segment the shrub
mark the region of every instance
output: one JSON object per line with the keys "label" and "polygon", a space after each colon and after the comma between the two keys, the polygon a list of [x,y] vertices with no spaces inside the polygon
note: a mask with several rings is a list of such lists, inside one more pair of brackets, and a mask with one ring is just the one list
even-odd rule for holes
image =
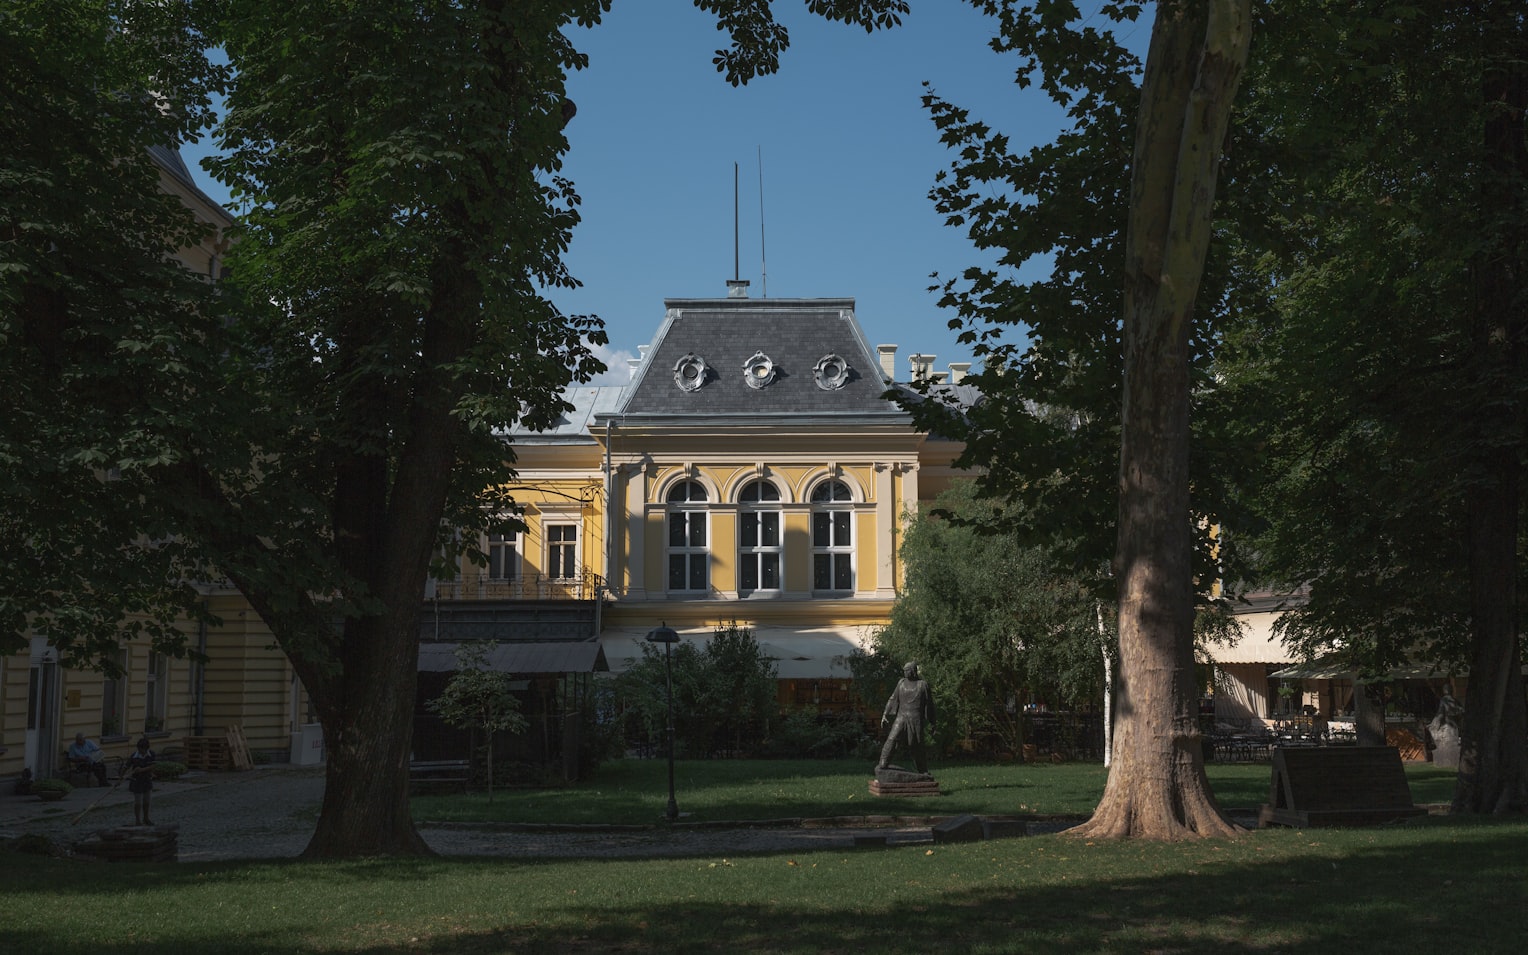
{"label": "shrub", "polygon": [[45,779],[33,781],[31,785],[31,793],[37,795],[47,792],[58,792],[67,795],[73,791],[74,787],[64,779],[58,778],[45,778]]}
{"label": "shrub", "polygon": [[152,767],[152,773],[155,780],[164,781],[176,780],[188,770],[187,765],[180,762],[165,760],[157,760]]}
{"label": "shrub", "polygon": [[627,741],[648,740],[661,752],[666,734],[668,669],[671,664],[676,752],[680,758],[707,758],[720,754],[748,757],[757,754],[775,716],[776,666],[762,650],[750,628],[735,623],[717,627],[701,648],[686,640],[673,645],[671,661],[665,659],[665,651],[645,642],[641,644],[643,659],[619,677],[616,683],[622,706],[630,722]]}
{"label": "shrub", "polygon": [[857,754],[867,736],[860,721],[852,716],[820,716],[808,710],[797,710],[777,723],[767,743],[767,750],[770,756],[786,758],[838,758]]}

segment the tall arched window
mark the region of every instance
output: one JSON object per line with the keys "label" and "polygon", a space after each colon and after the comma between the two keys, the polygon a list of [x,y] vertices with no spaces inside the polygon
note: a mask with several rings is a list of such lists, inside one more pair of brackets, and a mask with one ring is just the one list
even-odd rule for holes
{"label": "tall arched window", "polygon": [[854,588],[854,559],[852,535],[853,513],[850,507],[853,497],[845,482],[830,479],[816,486],[811,494],[812,520],[813,590],[823,592],[852,592]]}
{"label": "tall arched window", "polygon": [[738,588],[740,596],[760,591],[777,591],[781,589],[781,565],[782,561],[780,492],[774,484],[764,480],[755,480],[744,486],[738,495],[739,509],[739,567]]}
{"label": "tall arched window", "polygon": [[677,484],[669,491],[666,501],[668,508],[668,591],[703,592],[708,591],[708,560],[707,513],[705,507],[708,497],[704,486],[695,481],[684,481]]}

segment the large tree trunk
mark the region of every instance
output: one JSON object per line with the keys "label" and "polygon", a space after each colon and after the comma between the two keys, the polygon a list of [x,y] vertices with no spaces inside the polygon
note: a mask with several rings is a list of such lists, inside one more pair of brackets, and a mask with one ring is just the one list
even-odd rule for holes
{"label": "large tree trunk", "polygon": [[1510,37],[1502,63],[1487,71],[1483,90],[1487,109],[1482,213],[1488,218],[1487,240],[1474,268],[1477,294],[1474,342],[1480,389],[1476,402],[1474,445],[1479,451],[1471,469],[1474,479],[1466,489],[1470,544],[1472,656],[1461,738],[1459,773],[1452,807],[1455,812],[1496,812],[1528,810],[1528,736],[1516,594],[1521,483],[1520,474],[1525,413],[1518,395],[1528,347],[1528,327],[1521,304],[1521,249],[1528,248],[1523,192],[1528,186],[1528,144],[1525,140],[1525,114],[1528,110],[1528,45],[1517,13],[1510,13],[1495,35]]}
{"label": "large tree trunk", "polygon": [[334,692],[313,696],[325,734],[327,764],[324,796],[316,829],[303,854],[305,858],[333,858],[387,855],[420,855],[432,852],[417,833],[409,810],[408,785],[417,674],[417,607],[402,621],[395,615],[348,620],[344,631],[346,679],[334,683]]}
{"label": "large tree trunk", "polygon": [[[338,469],[333,508],[336,548],[347,572],[367,584],[368,603],[377,611],[345,621],[337,673],[308,663],[299,653],[292,656],[325,726],[327,763],[325,795],[317,827],[304,855],[308,859],[431,853],[415,829],[407,803],[418,666],[418,616],[429,565],[456,461],[458,424],[453,413],[464,387],[450,369],[467,355],[475,334],[480,286],[460,266],[467,253],[448,248],[432,271],[432,302],[424,318],[421,352],[409,391],[406,437],[393,463],[385,452],[359,454]],[[380,436],[390,429],[385,400],[364,385],[356,390],[354,414],[370,416]]]}
{"label": "large tree trunk", "polygon": [[1119,620],[1120,663],[1113,762],[1104,794],[1091,820],[1074,832],[1083,837],[1183,838],[1192,835],[1231,835],[1239,831],[1216,806],[1204,772],[1193,660],[1192,518],[1189,497],[1189,338],[1194,304],[1208,246],[1219,159],[1234,95],[1246,62],[1251,29],[1250,1],[1160,3],[1146,65],[1134,155],[1130,219],[1126,239],[1125,366],[1116,575],[1120,589]]}
{"label": "large tree trunk", "polygon": [[1460,763],[1451,811],[1478,813],[1528,810],[1528,732],[1515,594],[1519,486],[1515,451],[1498,452],[1502,465],[1492,470],[1489,484],[1470,491],[1472,651],[1469,682],[1460,737]]}

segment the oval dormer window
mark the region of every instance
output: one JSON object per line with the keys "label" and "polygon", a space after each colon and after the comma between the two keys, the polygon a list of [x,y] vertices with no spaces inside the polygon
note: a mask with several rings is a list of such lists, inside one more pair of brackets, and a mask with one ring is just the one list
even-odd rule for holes
{"label": "oval dormer window", "polygon": [[751,388],[758,389],[765,387],[775,380],[777,372],[772,360],[762,352],[756,352],[745,364],[744,369],[746,382]]}
{"label": "oval dormer window", "polygon": [[676,362],[674,369],[674,379],[677,386],[683,391],[692,392],[699,390],[704,384],[708,375],[708,368],[703,358],[692,353],[688,353]]}
{"label": "oval dormer window", "polygon": [[814,379],[816,384],[820,389],[829,391],[841,389],[848,381],[850,376],[850,370],[845,360],[835,354],[829,354],[820,359],[814,367]]}

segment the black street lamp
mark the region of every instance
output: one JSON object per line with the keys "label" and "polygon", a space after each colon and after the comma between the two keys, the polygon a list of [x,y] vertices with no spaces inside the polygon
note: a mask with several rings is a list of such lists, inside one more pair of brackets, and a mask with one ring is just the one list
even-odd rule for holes
{"label": "black street lamp", "polygon": [[674,769],[674,757],[675,735],[672,687],[671,657],[672,645],[680,639],[678,634],[674,629],[666,627],[666,623],[649,632],[646,638],[648,642],[665,644],[665,656],[667,721],[668,798],[666,817],[670,822],[677,821],[679,815],[675,794]]}

